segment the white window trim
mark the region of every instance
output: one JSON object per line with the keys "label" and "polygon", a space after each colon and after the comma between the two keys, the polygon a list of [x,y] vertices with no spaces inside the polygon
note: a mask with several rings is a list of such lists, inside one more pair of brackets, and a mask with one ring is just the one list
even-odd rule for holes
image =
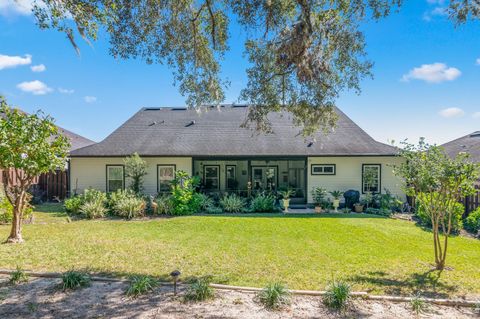
{"label": "white window trim", "polygon": [[[311,164],[311,172],[310,170],[311,175],[336,175],[336,164]],[[333,172],[324,172],[324,168],[326,167],[331,167],[333,168]],[[314,172],[315,167],[316,168],[322,168],[322,172]]]}

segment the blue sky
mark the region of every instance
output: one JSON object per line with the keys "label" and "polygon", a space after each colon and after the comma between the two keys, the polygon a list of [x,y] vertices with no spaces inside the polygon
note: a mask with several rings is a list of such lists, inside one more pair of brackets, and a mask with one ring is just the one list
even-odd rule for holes
{"label": "blue sky", "polygon": [[[338,106],[374,138],[383,142],[407,138],[414,143],[422,135],[431,143],[442,143],[480,129],[480,23],[471,23],[457,28],[441,13],[445,0],[406,0],[400,11],[383,20],[362,25],[366,37],[368,57],[376,63],[373,69],[374,78],[362,81],[362,92],[359,96],[351,92],[344,93],[338,102]],[[108,54],[108,42],[104,35],[91,47],[80,42],[81,56],[77,55],[63,34],[50,30],[39,30],[28,12],[28,1],[0,0],[0,94],[6,96],[9,103],[30,112],[41,109],[57,119],[57,124],[99,142],[143,106],[183,106],[185,100],[174,87],[170,69],[161,65],[147,65],[141,60],[116,60]],[[242,87],[246,81],[245,70],[247,63],[242,56],[244,32],[235,27],[231,32],[230,50],[223,63],[223,73],[231,82],[225,103],[235,102]]]}

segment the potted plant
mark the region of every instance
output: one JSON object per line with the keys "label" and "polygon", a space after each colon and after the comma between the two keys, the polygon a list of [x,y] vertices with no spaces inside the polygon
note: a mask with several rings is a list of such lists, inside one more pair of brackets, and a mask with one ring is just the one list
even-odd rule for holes
{"label": "potted plant", "polygon": [[322,211],[322,205],[324,204],[325,200],[324,201],[327,191],[326,193],[326,189],[321,187],[314,187],[311,192],[312,196],[315,206],[315,212],[317,213],[321,213]]}
{"label": "potted plant", "polygon": [[364,204],[362,200],[361,202],[357,203],[354,204],[354,209],[356,213],[362,213],[364,208]]}
{"label": "potted plant", "polygon": [[332,195],[333,199],[333,207],[335,212],[338,212],[338,208],[340,203],[340,199],[343,194],[344,193],[338,190],[334,190],[336,191],[331,191],[330,194]]}
{"label": "potted plant", "polygon": [[288,211],[289,206],[290,198],[294,193],[295,192],[291,189],[286,189],[288,190],[279,191],[280,195],[282,196],[282,200],[284,209],[285,212],[289,212]]}

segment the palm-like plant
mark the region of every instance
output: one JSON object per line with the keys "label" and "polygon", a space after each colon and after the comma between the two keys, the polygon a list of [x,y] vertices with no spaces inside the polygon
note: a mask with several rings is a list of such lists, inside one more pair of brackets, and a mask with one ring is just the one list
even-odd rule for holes
{"label": "palm-like plant", "polygon": [[333,191],[329,192],[335,200],[339,200],[340,198],[343,194],[344,193],[338,190]]}

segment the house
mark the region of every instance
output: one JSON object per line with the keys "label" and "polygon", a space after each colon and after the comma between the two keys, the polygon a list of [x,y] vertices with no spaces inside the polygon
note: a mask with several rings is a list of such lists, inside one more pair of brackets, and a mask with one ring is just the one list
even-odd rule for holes
{"label": "house", "polygon": [[[145,192],[152,195],[167,191],[176,171],[181,170],[200,177],[204,192],[237,192],[244,195],[250,190],[275,190],[289,188],[296,190],[292,203],[303,204],[312,202],[311,191],[313,187],[325,187],[328,191],[353,189],[362,192],[382,192],[387,189],[396,195],[405,198],[400,181],[393,174],[391,164],[399,163],[396,148],[376,141],[337,108],[339,118],[336,129],[327,135],[319,131],[314,136],[305,138],[299,133],[300,129],[292,124],[292,116],[288,113],[273,113],[269,115],[273,133],[260,133],[241,127],[248,111],[248,105],[224,105],[219,107],[207,107],[202,111],[183,108],[143,108],[105,139],[99,143],[75,150],[70,153],[70,183],[73,193],[79,193],[90,187],[109,192],[126,186],[123,158],[136,152],[147,161],[148,169],[144,185]],[[375,175],[375,182],[370,185],[365,184],[362,177],[367,170]]]}
{"label": "house", "polygon": [[470,159],[475,162],[480,163],[480,131],[477,131],[462,137],[456,139],[441,145],[444,149],[447,154],[451,157],[456,157],[460,152],[470,153]]}

